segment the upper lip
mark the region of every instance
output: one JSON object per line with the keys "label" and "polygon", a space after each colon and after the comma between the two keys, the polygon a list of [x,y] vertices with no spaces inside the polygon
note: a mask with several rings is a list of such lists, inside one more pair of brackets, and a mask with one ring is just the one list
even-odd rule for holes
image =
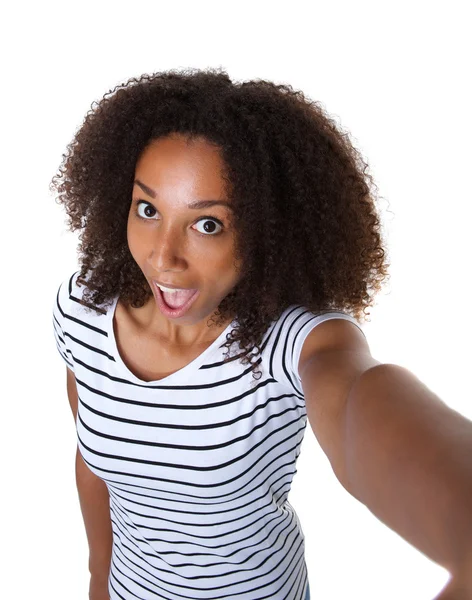
{"label": "upper lip", "polygon": [[161,282],[154,279],[152,279],[153,282],[164,287],[172,289],[197,289],[195,288],[187,288],[180,286],[178,286],[168,283]]}

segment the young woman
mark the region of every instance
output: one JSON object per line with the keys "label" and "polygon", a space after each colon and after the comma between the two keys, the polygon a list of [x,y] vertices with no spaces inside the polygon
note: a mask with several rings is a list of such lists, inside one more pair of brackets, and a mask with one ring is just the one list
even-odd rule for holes
{"label": "young woman", "polygon": [[471,484],[470,459],[472,424],[439,400],[406,369],[373,359],[359,323],[388,274],[373,183],[359,154],[321,107],[290,87],[261,80],[234,84],[224,71],[162,72],[132,80],[105,95],[88,113],[52,183],[67,211],[71,230],[81,229],[80,268],[60,285],[54,307],[54,329],[59,350],[66,363],[68,396],[77,426],[77,484],[90,550],[90,600],[180,599],[301,600],[310,597],[302,527],[287,499],[308,420],[340,483],[391,528],[452,573],[451,586],[465,585],[470,556]]}

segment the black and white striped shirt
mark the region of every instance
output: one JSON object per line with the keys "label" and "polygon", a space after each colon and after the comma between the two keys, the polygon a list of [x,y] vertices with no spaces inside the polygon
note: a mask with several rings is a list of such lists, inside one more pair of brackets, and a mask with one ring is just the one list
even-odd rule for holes
{"label": "black and white striped shirt", "polygon": [[79,302],[84,288],[77,285],[78,271],[60,285],[53,307],[53,322],[58,351],[75,375],[79,399],[76,426],[79,451],[91,471],[104,480],[109,491],[113,541],[112,562],[109,575],[110,600],[194,600],[304,600],[308,581],[304,550],[304,534],[296,513],[288,498],[307,422],[304,397],[297,365],[305,338],[316,325],[327,319],[344,318],[361,327],[351,316],[339,311],[316,315],[300,306],[291,306],[266,330],[261,355],[262,378],[254,381],[249,365],[242,366],[239,360],[223,363],[224,346],[231,324],[200,356],[178,371],[158,381],[144,382],[131,372],[120,357],[112,327],[117,298],[105,314],[89,311]]}

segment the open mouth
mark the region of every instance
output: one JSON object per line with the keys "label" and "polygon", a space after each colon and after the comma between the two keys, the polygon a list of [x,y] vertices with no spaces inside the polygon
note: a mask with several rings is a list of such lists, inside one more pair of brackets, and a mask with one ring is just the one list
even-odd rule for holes
{"label": "open mouth", "polygon": [[161,311],[166,316],[170,318],[176,318],[181,316],[187,312],[190,307],[194,302],[200,291],[196,289],[190,289],[170,290],[168,287],[163,289],[153,281],[153,286],[157,303]]}

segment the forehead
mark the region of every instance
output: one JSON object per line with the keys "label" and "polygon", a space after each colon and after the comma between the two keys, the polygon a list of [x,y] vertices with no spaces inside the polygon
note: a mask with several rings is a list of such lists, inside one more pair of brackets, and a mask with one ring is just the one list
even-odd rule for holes
{"label": "forehead", "polygon": [[135,189],[143,191],[148,195],[155,199],[163,198],[168,194],[174,196],[190,197],[195,201],[201,199],[227,199],[226,188],[226,182],[222,175],[223,165],[219,148],[215,145],[202,138],[190,139],[182,135],[173,135],[151,141],[139,157],[135,170]]}

